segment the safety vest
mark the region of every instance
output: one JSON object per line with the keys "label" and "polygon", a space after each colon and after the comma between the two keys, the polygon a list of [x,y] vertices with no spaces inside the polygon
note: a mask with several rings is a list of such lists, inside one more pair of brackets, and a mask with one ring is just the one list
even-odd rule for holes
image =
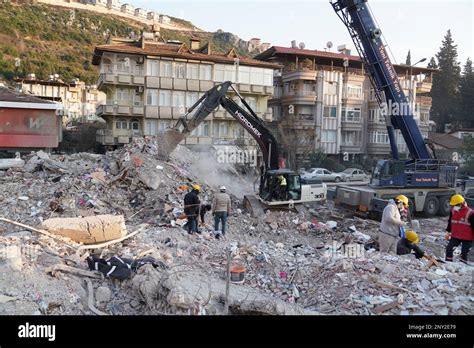
{"label": "safety vest", "polygon": [[286,178],[283,176],[279,176],[278,178],[280,186],[285,186],[287,185]]}
{"label": "safety vest", "polygon": [[474,232],[472,228],[470,223],[470,219],[473,215],[474,211],[466,205],[463,208],[456,212],[453,208],[451,211],[452,215],[451,220],[451,234],[453,238],[464,240],[474,240]]}

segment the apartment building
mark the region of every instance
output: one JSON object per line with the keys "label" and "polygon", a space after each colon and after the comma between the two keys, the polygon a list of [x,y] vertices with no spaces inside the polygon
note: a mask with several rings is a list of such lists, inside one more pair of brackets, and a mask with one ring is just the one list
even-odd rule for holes
{"label": "apartment building", "polygon": [[96,86],[90,86],[77,79],[72,80],[67,83],[61,80],[58,75],[53,75],[47,80],[38,80],[34,74],[29,74],[26,79],[16,79],[16,89],[24,93],[34,95],[40,98],[56,102],[62,105],[63,114],[63,122],[67,124],[69,121],[92,122],[98,120],[95,115],[96,106],[105,102],[105,93],[98,90]]}
{"label": "apartment building", "polygon": [[[277,130],[282,142],[291,147],[292,143],[300,159],[315,149],[342,160],[362,160],[386,158],[390,155],[390,146],[385,122],[363,64],[359,56],[350,55],[344,46],[343,53],[313,50],[295,47],[283,47],[273,46],[253,58],[279,64],[283,67],[274,79],[274,97],[268,102],[273,111],[273,127]],[[432,74],[435,70],[425,68],[394,65],[417,122],[424,136],[428,137],[431,102],[429,95],[432,84]],[[398,131],[397,137],[400,153],[407,153],[407,147]]]}
{"label": "apartment building", "polygon": [[110,10],[121,11],[121,4],[119,0],[107,0],[107,8]]}
{"label": "apartment building", "polygon": [[171,22],[171,18],[165,15],[159,15],[159,19],[158,19],[160,24],[170,24]]}
{"label": "apartment building", "polygon": [[147,17],[147,11],[145,9],[141,8],[136,8],[134,12],[134,14],[137,18],[138,17],[146,19]]}
{"label": "apartment building", "polygon": [[[234,50],[224,53],[213,52],[211,46],[200,47],[199,42],[193,39],[190,45],[174,42],[158,42],[155,35],[144,34],[138,41],[116,39],[108,44],[96,47],[92,63],[101,67],[98,88],[107,94],[106,103],[97,107],[97,115],[106,121],[107,129],[99,131],[97,141],[103,145],[114,146],[130,142],[134,136],[153,136],[172,125],[208,90],[217,84],[229,80],[235,83],[235,86],[257,114],[262,120],[270,121],[273,115],[266,105],[273,92],[273,72],[281,67],[275,64],[238,56]],[[219,107],[184,141],[189,147],[206,147],[222,144],[230,144],[255,147],[255,143],[234,118],[223,109]]]}
{"label": "apartment building", "polygon": [[153,11],[151,11],[147,13],[147,18],[148,20],[159,21],[159,16],[160,16],[157,12]]}
{"label": "apartment building", "polygon": [[132,5],[128,4],[125,4],[121,5],[121,12],[131,15],[135,15],[135,9]]}

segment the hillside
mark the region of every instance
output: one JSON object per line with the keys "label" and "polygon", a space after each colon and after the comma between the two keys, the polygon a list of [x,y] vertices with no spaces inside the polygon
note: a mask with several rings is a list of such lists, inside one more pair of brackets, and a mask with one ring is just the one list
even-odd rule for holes
{"label": "hillside", "polygon": [[[141,24],[116,17],[80,10],[72,10],[40,4],[28,5],[17,5],[3,2],[0,6],[0,70],[0,77],[10,81],[17,76],[24,77],[29,73],[35,73],[39,79],[46,79],[50,74],[58,73],[64,81],[74,78],[79,78],[87,83],[96,83],[98,72],[97,67],[91,64],[93,51],[95,46],[104,43],[108,35],[126,37],[132,31],[138,34],[142,29],[149,30]],[[210,41],[212,49],[221,52],[226,51],[235,46],[240,55],[249,55],[246,48],[247,43],[233,34],[220,31],[213,33],[189,31],[176,31],[162,28],[161,33],[164,39],[179,40],[188,44],[190,36],[201,38],[203,45]],[[18,56],[20,60],[20,67],[15,68],[15,60]],[[193,25],[189,22],[182,20],[182,24]]]}

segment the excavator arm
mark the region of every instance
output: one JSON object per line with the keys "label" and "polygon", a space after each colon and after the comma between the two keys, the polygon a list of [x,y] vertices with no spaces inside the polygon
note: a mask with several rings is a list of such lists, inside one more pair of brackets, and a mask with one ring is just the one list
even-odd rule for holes
{"label": "excavator arm", "polygon": [[[228,81],[215,86],[208,91],[192,106],[188,110],[187,114],[179,119],[173,129],[177,133],[185,137],[200,125],[209,114],[221,106],[243,126],[257,142],[262,152],[266,169],[279,169],[279,158],[278,147],[275,138],[265,125],[263,121],[259,118],[240,94],[233,86],[231,82]],[[233,90],[247,110],[240,106],[227,95],[229,88]]]}

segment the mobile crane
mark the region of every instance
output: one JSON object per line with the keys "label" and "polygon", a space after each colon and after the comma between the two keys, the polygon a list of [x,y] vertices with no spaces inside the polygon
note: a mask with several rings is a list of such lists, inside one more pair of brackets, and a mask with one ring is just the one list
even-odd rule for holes
{"label": "mobile crane", "polygon": [[[262,153],[263,163],[260,169],[260,182],[257,194],[244,196],[244,203],[254,216],[263,213],[263,208],[283,208],[296,209],[299,203],[322,201],[326,199],[327,193],[327,186],[323,183],[302,184],[300,175],[288,169],[280,168],[284,160],[279,157],[279,149],[276,139],[263,122],[255,113],[229,80],[217,85],[206,92],[195,104],[190,107],[185,115],[177,120],[176,124],[165,132],[161,138],[160,148],[165,150],[161,155],[168,155],[187,136],[202,123],[207,116],[216,109],[221,106],[245,128],[256,141]],[[286,193],[278,192],[277,181],[278,176],[283,176],[287,181]],[[245,109],[235,102],[228,94],[231,90],[239,98]]]}
{"label": "mobile crane", "polygon": [[[330,2],[337,15],[346,26],[357,50],[363,61],[380,107],[385,110],[385,117],[393,160],[379,160],[374,169],[369,187],[337,187],[335,195],[336,202],[353,207],[360,211],[376,214],[382,210],[386,203],[386,199],[392,198],[399,194],[404,194],[412,201],[410,205],[415,211],[422,211],[429,217],[436,215],[445,216],[449,214],[449,197],[459,191],[456,187],[457,167],[446,162],[433,158],[417,125],[411,109],[394,68],[391,62],[382,39],[382,31],[377,25],[366,0],[339,0]],[[409,151],[411,159],[406,161],[400,160],[397,145],[395,134],[396,129],[400,130]]]}

